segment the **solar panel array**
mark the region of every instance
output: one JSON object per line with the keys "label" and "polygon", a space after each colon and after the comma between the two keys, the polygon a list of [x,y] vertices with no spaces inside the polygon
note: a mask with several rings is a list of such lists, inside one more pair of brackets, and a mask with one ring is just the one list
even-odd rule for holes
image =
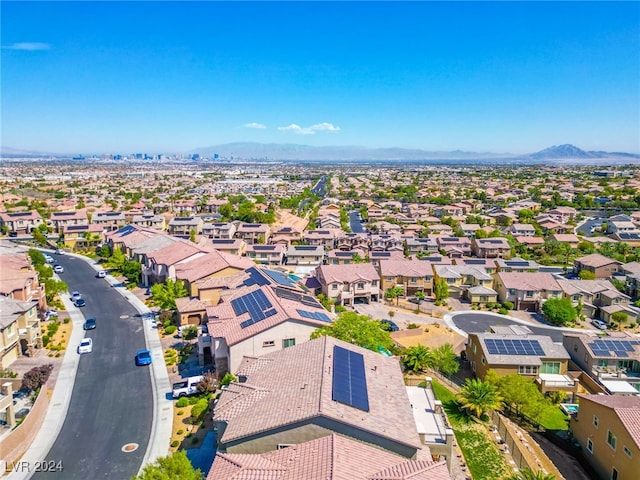
{"label": "solar panel array", "polygon": [[285,274],[277,271],[265,269],[261,271],[269,277],[276,283],[280,285],[291,287],[295,286],[294,281]]}
{"label": "solar panel array", "polygon": [[535,355],[539,356],[544,355],[544,351],[540,345],[538,340],[518,339],[490,339],[484,339],[489,354],[512,355]]}
{"label": "solar panel array", "polygon": [[320,307],[321,305],[316,299],[308,295],[305,295],[282,288],[277,287],[273,289],[278,297],[302,303],[304,305],[314,307]]}
{"label": "solar panel array", "polygon": [[249,275],[248,279],[244,280],[243,284],[246,286],[258,285],[260,286],[267,285],[269,282],[256,267],[252,267],[246,270]]}
{"label": "solar panel array", "polygon": [[338,346],[334,346],[333,353],[333,374],[332,397],[333,400],[367,412],[369,411],[368,393],[365,373],[364,358],[362,354]]}
{"label": "solar panel array", "polygon": [[628,352],[635,352],[635,346],[640,345],[640,341],[614,340],[602,340],[600,339],[588,344],[596,357],[612,357],[611,352],[618,357],[628,357]]}
{"label": "solar panel array", "polygon": [[317,249],[317,247],[316,246],[300,245],[296,245],[292,247],[294,247],[294,250],[301,251],[313,251]]}
{"label": "solar panel array", "polygon": [[324,313],[320,312],[311,312],[304,310],[297,309],[298,314],[299,314],[303,317],[321,321],[328,322],[330,323],[331,321],[330,317]]}
{"label": "solar panel array", "polygon": [[249,317],[250,318],[240,323],[241,328],[245,328],[255,323],[257,323],[277,313],[264,293],[260,290],[254,291],[231,301],[232,308],[237,316],[249,313]]}

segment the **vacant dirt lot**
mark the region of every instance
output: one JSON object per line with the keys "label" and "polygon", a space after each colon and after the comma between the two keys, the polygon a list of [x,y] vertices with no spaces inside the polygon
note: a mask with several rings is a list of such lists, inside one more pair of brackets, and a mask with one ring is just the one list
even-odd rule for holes
{"label": "vacant dirt lot", "polygon": [[464,348],[465,338],[444,326],[436,323],[428,326],[421,325],[420,328],[399,331],[391,334],[392,338],[401,345],[406,348],[418,345],[424,345],[432,348],[436,348],[447,343],[451,344],[456,352]]}
{"label": "vacant dirt lot", "polygon": [[307,224],[309,223],[307,219],[303,218],[297,216],[292,214],[289,210],[278,209],[276,213],[276,221],[272,227],[272,232],[282,227],[290,227],[302,231],[306,228]]}

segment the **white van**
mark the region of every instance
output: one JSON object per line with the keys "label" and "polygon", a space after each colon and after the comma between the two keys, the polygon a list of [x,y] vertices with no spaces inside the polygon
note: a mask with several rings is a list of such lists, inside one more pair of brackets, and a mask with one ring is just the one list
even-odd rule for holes
{"label": "white van", "polygon": [[197,386],[202,380],[203,376],[193,376],[173,384],[172,394],[173,398],[177,398],[189,395],[192,395],[198,392]]}

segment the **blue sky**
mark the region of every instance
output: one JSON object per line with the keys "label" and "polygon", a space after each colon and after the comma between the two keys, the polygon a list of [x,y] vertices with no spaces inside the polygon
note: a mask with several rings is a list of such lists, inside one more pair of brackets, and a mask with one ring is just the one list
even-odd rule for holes
{"label": "blue sky", "polygon": [[152,2],[13,2],[1,1],[2,147],[65,153],[179,152],[230,142],[294,143],[312,145],[341,145],[526,153],[568,142],[586,150],[640,152],[640,2]]}

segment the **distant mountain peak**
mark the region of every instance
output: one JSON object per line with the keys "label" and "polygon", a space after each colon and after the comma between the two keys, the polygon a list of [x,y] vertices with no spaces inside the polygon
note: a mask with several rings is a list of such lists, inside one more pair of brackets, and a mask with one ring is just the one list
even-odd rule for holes
{"label": "distant mountain peak", "polygon": [[592,152],[587,152],[570,144],[565,144],[561,145],[553,146],[529,155],[529,157],[537,159],[567,159],[590,158],[596,158],[600,157]]}

